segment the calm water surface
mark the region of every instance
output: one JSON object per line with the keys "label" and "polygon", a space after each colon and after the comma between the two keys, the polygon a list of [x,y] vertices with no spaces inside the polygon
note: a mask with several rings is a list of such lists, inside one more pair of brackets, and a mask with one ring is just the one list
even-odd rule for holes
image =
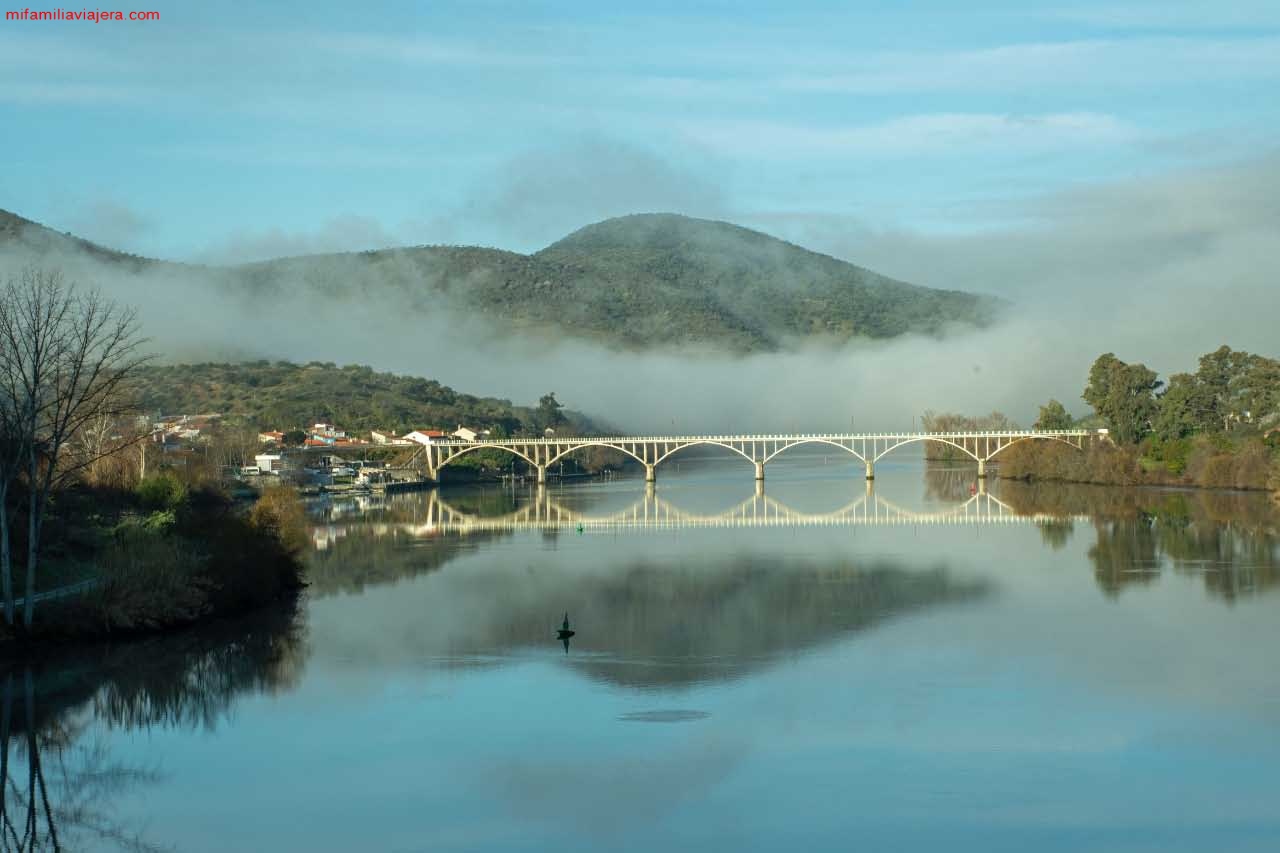
{"label": "calm water surface", "polygon": [[[85,653],[5,678],[6,815],[21,838],[35,790],[38,833],[71,849],[592,851],[599,850],[1280,850],[1280,621],[1278,520],[1263,496],[1076,488],[1034,489],[993,481],[990,494],[971,494],[972,471],[883,465],[870,496],[857,468],[815,456],[775,462],[759,494],[745,465],[703,460],[663,470],[655,493],[633,478],[532,489],[469,489],[316,505],[311,588],[296,614],[269,614],[172,638]],[[566,610],[576,633],[566,650],[554,637]]]}

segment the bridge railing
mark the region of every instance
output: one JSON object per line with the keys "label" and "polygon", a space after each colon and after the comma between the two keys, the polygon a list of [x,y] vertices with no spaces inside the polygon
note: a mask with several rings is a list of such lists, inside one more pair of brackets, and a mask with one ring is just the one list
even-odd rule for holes
{"label": "bridge railing", "polygon": [[431,442],[433,446],[471,446],[479,444],[555,444],[605,442],[663,442],[668,443],[693,442],[796,441],[811,440],[834,441],[891,440],[914,439],[918,440],[941,439],[1024,437],[1087,437],[1108,435],[1106,429],[1072,429],[1068,430],[991,430],[928,432],[848,433],[729,434],[644,436],[624,435],[534,437],[480,438],[470,441],[463,439],[448,439]]}

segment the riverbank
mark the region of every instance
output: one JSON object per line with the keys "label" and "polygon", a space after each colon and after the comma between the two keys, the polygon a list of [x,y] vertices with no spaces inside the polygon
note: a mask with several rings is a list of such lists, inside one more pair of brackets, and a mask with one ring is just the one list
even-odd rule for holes
{"label": "riverbank", "polygon": [[1164,486],[1280,492],[1280,448],[1257,437],[1233,440],[1217,436],[1202,436],[1175,443],[1161,444],[1150,440],[1136,446],[1120,446],[1107,442],[1093,442],[1081,450],[1056,442],[1024,442],[1014,445],[999,455],[998,476],[1005,479],[1121,486]]}
{"label": "riverbank", "polygon": [[38,581],[37,593],[71,589],[70,594],[38,601],[30,629],[23,627],[19,608],[15,626],[0,626],[0,645],[6,654],[24,654],[42,645],[168,632],[213,619],[246,613],[273,603],[292,600],[304,585],[301,554],[305,544],[305,516],[295,493],[286,489],[268,489],[250,509],[236,506],[228,495],[207,489],[189,493],[175,477],[162,475],[147,479],[136,490],[81,489],[62,497],[57,518],[52,518],[49,541],[58,543],[45,558]]}

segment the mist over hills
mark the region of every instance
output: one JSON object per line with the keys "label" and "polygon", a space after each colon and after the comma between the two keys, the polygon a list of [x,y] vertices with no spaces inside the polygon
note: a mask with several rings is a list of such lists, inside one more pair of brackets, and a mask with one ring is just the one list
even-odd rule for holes
{"label": "mist over hills", "polygon": [[[981,327],[989,324],[1001,303],[990,296],[914,286],[752,230],[727,223],[669,214],[636,214],[589,225],[532,255],[470,246],[428,246],[286,258],[238,266],[210,267],[167,262],[123,254],[0,210],[0,250],[7,261],[77,267],[77,277],[92,281],[95,269],[82,269],[85,260],[109,270],[108,278],[147,276],[151,287],[162,286],[168,276],[195,283],[212,295],[249,310],[255,301],[323,300],[333,305],[378,303],[402,319],[436,318],[445,313],[484,318],[495,332],[571,338],[634,351],[687,347],[741,354],[790,350],[807,343],[890,338],[912,333],[936,336],[952,326]],[[99,283],[111,293],[111,281]]]}

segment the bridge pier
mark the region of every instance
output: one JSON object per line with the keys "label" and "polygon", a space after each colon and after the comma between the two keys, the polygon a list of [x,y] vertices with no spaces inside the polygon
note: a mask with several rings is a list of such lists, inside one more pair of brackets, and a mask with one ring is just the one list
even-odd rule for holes
{"label": "bridge pier", "polygon": [[536,481],[538,486],[545,486],[546,482],[546,465],[540,465],[536,467],[537,477]]}
{"label": "bridge pier", "polygon": [[978,462],[978,475],[977,475],[980,480],[986,478],[985,464],[985,460],[979,459]]}
{"label": "bridge pier", "polygon": [[869,481],[874,480],[874,462],[867,460],[869,461],[865,461],[865,479]]}
{"label": "bridge pier", "polygon": [[755,481],[764,481],[764,462],[755,462]]}
{"label": "bridge pier", "polygon": [[656,480],[656,476],[655,465],[651,464],[645,464],[645,483],[654,483]]}

